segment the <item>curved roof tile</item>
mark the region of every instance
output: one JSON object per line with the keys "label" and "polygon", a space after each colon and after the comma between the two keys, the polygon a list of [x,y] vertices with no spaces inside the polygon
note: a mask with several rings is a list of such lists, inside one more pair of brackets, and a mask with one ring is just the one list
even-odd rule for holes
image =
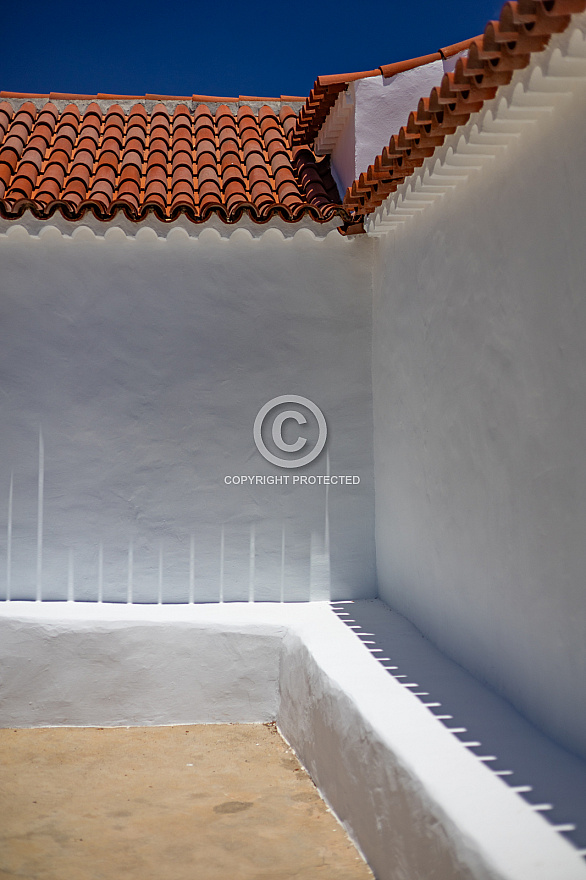
{"label": "curved roof tile", "polygon": [[127,112],[115,102],[104,113],[94,101],[83,112],[72,102],[60,112],[50,100],[38,110],[31,101],[23,103],[16,112],[8,101],[0,104],[0,216],[13,220],[30,210],[37,218],[48,218],[58,211],[69,220],[80,219],[89,212],[106,222],[121,211],[131,220],[139,222],[150,213],[169,223],[182,213],[195,223],[205,222],[214,212],[226,223],[236,222],[245,214],[258,223],[268,222],[275,214],[292,223],[307,215],[322,223],[338,215],[346,216],[329,168],[329,158],[317,159],[310,149],[294,155],[289,140],[297,118],[290,107],[281,105],[280,114],[265,104],[256,115],[250,106],[240,105],[236,114],[224,103],[213,114],[205,103],[192,110],[182,102],[171,113],[159,102],[150,112],[137,103]]}

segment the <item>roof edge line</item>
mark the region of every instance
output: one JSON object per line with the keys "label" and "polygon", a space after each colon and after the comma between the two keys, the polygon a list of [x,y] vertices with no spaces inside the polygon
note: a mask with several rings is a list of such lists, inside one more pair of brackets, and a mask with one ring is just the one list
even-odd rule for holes
{"label": "roof edge line", "polygon": [[380,66],[379,70],[383,77],[388,78],[402,72],[408,71],[435,61],[442,60],[441,49],[434,53],[415,58]]}
{"label": "roof edge line", "polygon": [[48,101],[59,100],[84,101],[88,100],[137,101],[174,101],[183,102],[214,103],[221,101],[232,103],[251,102],[257,102],[262,101],[275,103],[290,102],[302,102],[306,100],[305,96],[278,96],[274,97],[241,95],[235,97],[202,95],[194,94],[186,96],[168,95],[149,93],[142,95],[128,95],[101,93],[95,94],[85,94],[53,92],[47,93],[41,93],[6,91],[2,90],[0,94],[0,99],[44,99]]}
{"label": "roof edge line", "polygon": [[446,59],[463,51],[468,50],[474,41],[483,38],[483,33],[475,36],[439,49],[438,52]]}
{"label": "roof edge line", "polygon": [[372,70],[341,74],[329,75],[322,75],[317,77],[316,82],[318,86],[324,88],[331,85],[344,85],[357,80],[380,75],[380,67]]}

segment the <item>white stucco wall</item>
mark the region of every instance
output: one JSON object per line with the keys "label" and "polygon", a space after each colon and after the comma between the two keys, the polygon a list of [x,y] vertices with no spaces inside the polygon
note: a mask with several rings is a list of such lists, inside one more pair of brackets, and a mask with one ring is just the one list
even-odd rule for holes
{"label": "white stucco wall", "polygon": [[[11,598],[75,599],[121,601],[301,600],[374,595],[371,351],[370,242],[345,240],[335,231],[318,239],[307,229],[288,233],[256,227],[255,238],[245,229],[208,230],[191,239],[183,228],[125,226],[128,232],[94,222],[95,233],[81,224],[36,224],[28,217],[29,234],[21,224],[4,224],[0,240],[2,266],[0,308],[0,597],[10,586]],[[315,461],[298,470],[278,468],[261,457],[253,441],[253,424],[260,407],[275,396],[301,394],[322,408],[329,430],[326,448]],[[328,475],[356,476],[355,485],[292,485],[294,475]],[[289,485],[226,485],[224,479],[233,475],[288,476]],[[306,430],[288,422],[283,437],[292,444],[300,433],[315,442],[310,421]],[[44,458],[39,469],[41,431]]]}
{"label": "white stucco wall", "polygon": [[[332,150],[332,170],[342,197],[347,189],[369,166],[388,144],[391,136],[398,133],[403,125],[407,124],[410,113],[416,109],[420,98],[429,95],[433,87],[440,84],[444,73],[454,69],[459,54],[444,60],[440,60],[387,77],[379,76],[369,77],[350,83],[349,90],[354,106],[354,113],[350,115],[337,138]],[[330,112],[336,114],[336,107]]]}
{"label": "white stucco wall", "polygon": [[429,95],[432,88],[440,83],[444,73],[444,61],[437,61],[388,77],[381,76],[363,79],[356,82],[356,142],[355,149],[356,177],[373,163],[376,157],[389,142],[391,135],[398,134],[401,127],[407,123],[410,112],[416,109],[420,98]]}
{"label": "white stucco wall", "polygon": [[[342,201],[348,187],[356,178],[355,172],[356,166],[356,133],[355,129],[356,119],[354,106],[351,113],[347,115],[346,121],[336,139],[332,150],[330,167]],[[351,93],[349,100],[354,104],[354,90],[351,85],[349,89]]]}
{"label": "white stucco wall", "polygon": [[[586,755],[586,613],[584,524],[586,520],[585,296],[586,146],[582,131],[586,102],[584,89],[541,115],[541,123],[525,123],[526,132],[496,151],[478,172],[392,234],[381,239],[376,259],[373,353],[377,540],[377,561],[381,597],[416,624],[446,652],[503,695],[545,731],[579,754]],[[563,92],[563,81],[548,86],[552,93]]]}

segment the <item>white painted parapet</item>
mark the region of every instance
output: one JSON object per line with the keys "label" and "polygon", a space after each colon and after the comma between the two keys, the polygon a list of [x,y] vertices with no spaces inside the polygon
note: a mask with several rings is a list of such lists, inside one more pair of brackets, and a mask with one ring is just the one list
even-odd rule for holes
{"label": "white painted parapet", "polygon": [[281,643],[287,625],[260,613],[247,614],[248,605],[160,606],[71,603],[34,603],[12,602],[0,606],[0,727],[155,725],[159,724],[252,722],[274,720],[278,707],[278,671]]}
{"label": "white painted parapet", "polygon": [[438,722],[425,706],[366,652],[356,652],[355,637],[348,631],[333,638],[315,621],[308,622],[301,628],[290,628],[283,645],[279,726],[333,809],[363,851],[378,880],[406,880],[437,877],[446,880],[570,880],[586,879],[586,866],[576,851]]}
{"label": "white painted parapet", "polygon": [[[379,880],[586,880],[586,866],[575,849],[445,727],[401,679],[393,677],[326,603],[298,604],[248,604],[150,607],[69,603],[11,603],[0,606],[0,722],[1,726],[165,724],[179,723],[265,721],[275,719],[326,799],[360,847]],[[381,620],[390,612],[377,602],[372,612]]]}

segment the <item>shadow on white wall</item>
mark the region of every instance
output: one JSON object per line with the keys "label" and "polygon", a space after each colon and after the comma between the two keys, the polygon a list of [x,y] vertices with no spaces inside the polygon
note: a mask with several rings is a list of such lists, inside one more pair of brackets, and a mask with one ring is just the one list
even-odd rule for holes
{"label": "shadow on white wall", "polygon": [[[216,530],[216,554],[210,544],[210,534],[203,539],[195,533],[185,537],[168,552],[162,540],[153,548],[132,537],[125,542],[125,551],[121,555],[119,546],[110,554],[117,557],[113,569],[106,578],[109,549],[99,537],[82,547],[54,548],[47,540],[45,525],[50,512],[45,509],[45,444],[41,429],[39,433],[36,496],[36,544],[31,546],[31,531],[21,537],[14,527],[14,510],[19,498],[13,470],[9,479],[6,521],[6,556],[4,600],[49,600],[174,604],[205,602],[277,600],[284,601],[328,601],[331,595],[328,490],[324,492],[323,533],[289,527],[282,522],[267,530],[264,522],[243,524],[219,523]],[[30,576],[30,561],[35,558],[34,584]],[[27,558],[29,565],[23,569],[15,560]],[[88,560],[94,571],[88,572]],[[177,554],[184,556],[178,563]]]}
{"label": "shadow on white wall", "polygon": [[482,685],[462,667],[448,659],[407,620],[380,601],[364,601],[332,602],[332,609],[356,635],[379,662],[423,703],[435,717],[442,721],[450,732],[507,784],[523,798],[586,856],[586,763],[551,740],[518,713],[511,704]]}

